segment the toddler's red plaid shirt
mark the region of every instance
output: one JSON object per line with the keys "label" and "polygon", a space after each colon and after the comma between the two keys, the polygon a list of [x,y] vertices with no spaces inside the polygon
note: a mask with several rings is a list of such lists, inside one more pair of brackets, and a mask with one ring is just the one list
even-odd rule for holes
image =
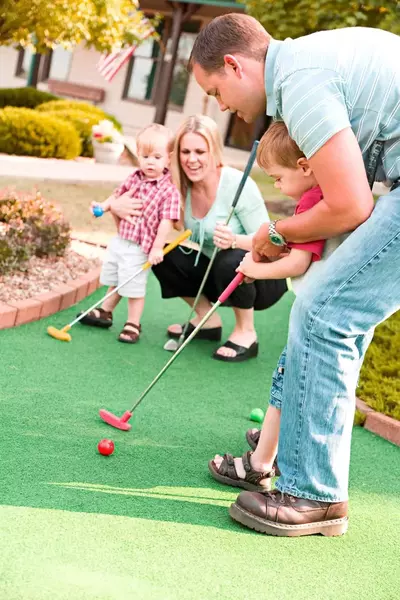
{"label": "toddler's red plaid shirt", "polygon": [[121,220],[119,227],[119,234],[121,238],[134,242],[140,246],[147,255],[149,253],[154,243],[159,225],[161,220],[166,219],[175,221],[179,220],[181,206],[179,189],[172,183],[170,172],[166,169],[161,177],[155,180],[150,180],[146,179],[142,171],[138,170],[133,173],[115,190],[114,195],[119,196],[127,192],[132,196],[142,200],[143,204],[143,212],[141,217],[136,219],[134,225],[125,220]]}

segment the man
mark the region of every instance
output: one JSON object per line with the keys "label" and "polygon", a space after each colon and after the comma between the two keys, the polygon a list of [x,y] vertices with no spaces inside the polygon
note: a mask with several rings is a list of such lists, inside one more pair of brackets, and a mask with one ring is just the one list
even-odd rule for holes
{"label": "man", "polygon": [[[278,256],[287,242],[306,242],[352,232],[345,241],[327,260],[316,281],[310,276],[307,289],[296,298],[291,314],[284,384],[278,457],[281,475],[272,493],[241,492],[231,509],[231,516],[246,526],[271,535],[295,536],[311,534],[340,535],[347,530],[348,472],[356,386],[363,358],[376,326],[400,308],[400,64],[400,38],[387,32],[364,28],[355,28],[320,32],[294,40],[275,41],[254,18],[244,15],[230,14],[215,19],[200,32],[193,47],[190,66],[200,86],[217,100],[222,111],[230,110],[249,123],[264,112],[287,125],[290,135],[305,154],[323,192],[323,200],[306,212],[262,226],[254,237],[253,258]],[[256,458],[257,450],[244,467],[238,458],[229,467],[241,479],[249,469],[262,472],[262,456]],[[375,179],[390,184],[392,191],[374,203],[370,187]]]}

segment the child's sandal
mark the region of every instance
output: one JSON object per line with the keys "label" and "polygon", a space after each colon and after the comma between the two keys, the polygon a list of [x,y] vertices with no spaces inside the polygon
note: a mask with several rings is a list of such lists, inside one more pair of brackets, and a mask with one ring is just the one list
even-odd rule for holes
{"label": "child's sandal", "polygon": [[[80,320],[81,324],[103,328],[108,328],[112,326],[113,320],[112,311],[106,311],[102,308],[96,308],[91,311]],[[79,317],[82,313],[82,312],[77,315]]]}
{"label": "child's sandal", "polygon": [[124,343],[128,343],[132,344],[136,343],[139,339],[141,331],[141,325],[138,325],[131,322],[126,322],[123,329],[118,337],[118,341]]}

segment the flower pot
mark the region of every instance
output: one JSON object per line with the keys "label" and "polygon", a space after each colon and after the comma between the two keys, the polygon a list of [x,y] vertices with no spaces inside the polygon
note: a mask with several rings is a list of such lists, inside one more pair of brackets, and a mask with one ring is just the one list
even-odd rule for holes
{"label": "flower pot", "polygon": [[111,142],[100,143],[94,139],[92,140],[94,155],[96,162],[109,164],[118,164],[120,157],[124,150],[124,143],[109,143]]}

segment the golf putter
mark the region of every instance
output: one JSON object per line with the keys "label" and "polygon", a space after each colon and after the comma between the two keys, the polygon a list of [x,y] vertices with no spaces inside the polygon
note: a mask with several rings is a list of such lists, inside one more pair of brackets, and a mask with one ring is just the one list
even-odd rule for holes
{"label": "golf putter", "polygon": [[239,272],[219,297],[217,301],[203,318],[198,325],[177,350],[166,364],[141,395],[137,401],[130,410],[127,410],[120,418],[104,408],[99,411],[100,418],[108,424],[118,429],[126,431],[130,430],[131,426],[128,422],[132,416],[134,411],[162,376],[168,369],[194,337],[200,329],[218,308],[233,292],[244,280],[244,275]]}
{"label": "golf putter", "polygon": [[[185,337],[192,317],[195,312],[198,303],[218,252],[219,252],[219,248],[215,247],[211,257],[206,271],[197,293],[196,297],[190,311],[189,316],[182,330],[182,332],[178,340],[170,339],[164,344],[164,349],[171,352],[175,352],[181,345]],[[232,204],[231,209],[225,222],[225,225],[228,225],[233,215],[243,189],[255,161],[259,141],[255,140],[247,164],[241,179]]]}
{"label": "golf putter", "polygon": [[[67,342],[71,341],[71,335],[67,332],[85,316],[94,309],[115,293],[122,287],[132,280],[143,271],[152,267],[151,263],[147,261],[143,266],[125,281],[118,286],[113,291],[109,292],[102,298],[81,314],[70,323],[60,330],[52,326],[47,327],[47,333],[52,337],[58,340]],[[186,230],[179,235],[176,239],[164,248],[163,252],[164,256],[176,247],[191,235],[191,230]]]}

